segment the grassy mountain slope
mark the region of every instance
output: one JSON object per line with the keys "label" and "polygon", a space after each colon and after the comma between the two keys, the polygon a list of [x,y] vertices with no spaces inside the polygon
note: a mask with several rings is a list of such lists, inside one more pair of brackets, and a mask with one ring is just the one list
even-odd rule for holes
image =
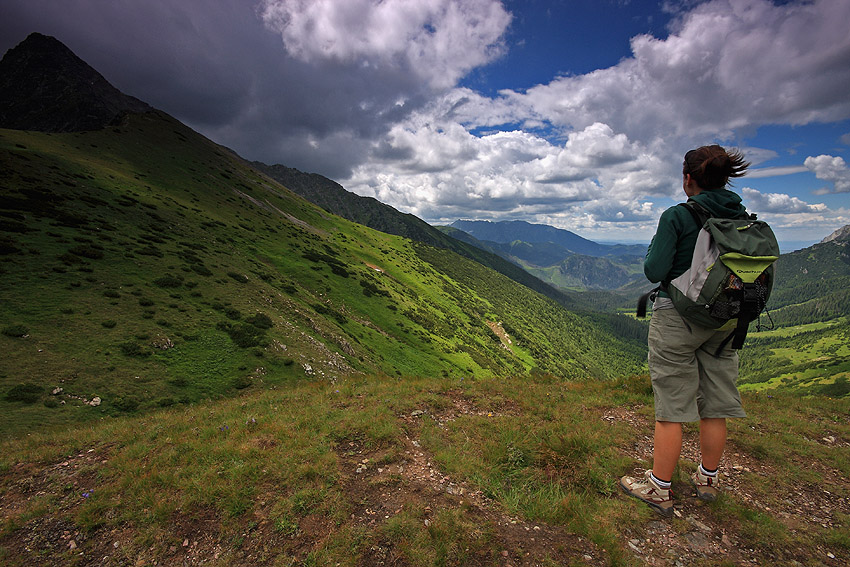
{"label": "grassy mountain slope", "polygon": [[[637,359],[645,360],[646,327],[630,318],[618,315],[616,307],[623,301],[614,295],[584,294],[558,289],[546,282],[536,276],[533,269],[515,258],[509,256],[501,257],[496,243],[484,243],[464,232],[452,227],[433,227],[413,215],[405,214],[372,198],[359,196],[346,190],[339,184],[318,174],[311,174],[281,165],[270,166],[254,161],[252,165],[308,200],[328,211],[377,230],[406,237],[434,247],[448,250],[493,270],[575,312],[583,312],[582,319],[593,321],[594,327],[614,336],[622,343],[627,343],[626,348],[633,351],[637,342]],[[581,269],[583,280],[575,282],[575,288],[593,287],[611,287],[611,266],[609,260],[579,256],[570,261],[587,260],[595,267]],[[491,275],[464,261],[459,265],[480,275],[483,282],[489,282]],[[605,283],[599,286],[595,283],[604,279]],[[595,269],[596,264],[601,264],[603,269]]]}
{"label": "grassy mountain slope", "polygon": [[[304,376],[329,380],[362,374],[502,376],[521,374],[538,367],[567,378],[607,377],[642,364],[630,346],[611,341],[604,352],[587,349],[584,337],[602,334],[597,322],[568,314],[562,307],[490,270],[480,274],[494,285],[471,288],[429,263],[425,254],[409,240],[375,231],[326,213],[248,166],[241,159],[159,112],[128,116],[121,125],[101,131],[60,134],[0,130],[2,206],[0,210],[0,306],[3,323],[0,336],[0,408],[6,435],[37,425],[46,426],[219,396],[249,387],[269,388]],[[512,342],[505,328],[535,341]],[[456,266],[479,265],[454,255]],[[490,288],[511,290],[502,296],[491,295]],[[100,406],[85,405],[100,397]]]}
{"label": "grassy mountain slope", "polygon": [[777,262],[777,285],[771,297],[771,304],[780,322],[794,323],[800,319],[790,314],[786,317],[785,310],[794,311],[794,306],[803,304],[811,300],[818,300],[821,312],[813,315],[818,321],[848,313],[847,306],[847,293],[850,288],[850,241],[845,238],[820,243],[804,249],[787,254],[783,254]]}
{"label": "grassy mountain slope", "polygon": [[529,272],[559,288],[581,290],[612,290],[620,288],[632,282],[643,280],[642,265],[643,258],[637,257],[627,257],[603,258],[575,254],[570,255],[555,263],[541,267],[525,264],[526,268]]}
{"label": "grassy mountain slope", "polygon": [[432,226],[415,216],[401,212],[373,198],[356,195],[330,179],[315,173],[307,173],[281,165],[267,165],[260,162],[252,162],[253,166],[309,201],[332,213],[352,221],[386,233],[401,236],[432,246],[449,250],[490,268],[525,286],[554,300],[568,308],[576,307],[573,297],[541,280],[525,270],[483,246],[460,239],[453,238],[454,234]]}

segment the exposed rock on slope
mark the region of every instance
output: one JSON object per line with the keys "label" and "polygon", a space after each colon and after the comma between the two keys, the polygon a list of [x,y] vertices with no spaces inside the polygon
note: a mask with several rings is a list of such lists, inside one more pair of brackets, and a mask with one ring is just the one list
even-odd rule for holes
{"label": "exposed rock on slope", "polygon": [[834,241],[845,241],[850,240],[850,225],[845,225],[845,226],[835,231],[820,242],[823,243]]}

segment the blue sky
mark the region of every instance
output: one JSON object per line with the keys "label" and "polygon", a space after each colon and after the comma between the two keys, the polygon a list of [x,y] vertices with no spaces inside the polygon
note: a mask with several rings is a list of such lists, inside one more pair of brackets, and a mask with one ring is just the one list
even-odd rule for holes
{"label": "blue sky", "polygon": [[140,3],[103,0],[5,0],[0,7],[0,50],[5,51],[34,31],[56,36],[119,88],[160,108],[245,157],[327,175],[358,194],[370,196],[438,225],[458,219],[524,220],[566,228],[592,240],[649,241],[662,210],[681,199],[681,159],[686,150],[709,142],[742,149],[753,163],[751,174],[735,182],[748,208],[770,222],[786,249],[815,242],[850,222],[850,33],[850,3],[845,0],[641,0],[217,0],[148,0]]}

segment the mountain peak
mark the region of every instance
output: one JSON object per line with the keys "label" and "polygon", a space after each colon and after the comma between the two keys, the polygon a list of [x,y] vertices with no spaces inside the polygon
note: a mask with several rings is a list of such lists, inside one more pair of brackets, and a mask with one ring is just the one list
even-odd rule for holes
{"label": "mountain peak", "polygon": [[821,243],[824,243],[834,241],[845,241],[850,240],[850,225],[845,225],[844,227],[840,228],[822,240]]}
{"label": "mountain peak", "polygon": [[102,129],[128,112],[146,112],[152,110],[149,105],[133,97],[124,94],[112,85],[99,73],[76,55],[58,39],[34,32],[18,45],[7,51],[0,62],[0,128],[49,132],[67,132]]}

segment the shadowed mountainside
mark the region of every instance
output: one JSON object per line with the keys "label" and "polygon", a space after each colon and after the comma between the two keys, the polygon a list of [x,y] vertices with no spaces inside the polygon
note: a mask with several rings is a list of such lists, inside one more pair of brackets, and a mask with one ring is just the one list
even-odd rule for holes
{"label": "shadowed mountainside", "polygon": [[153,110],[146,103],[122,93],[57,39],[33,32],[22,43],[8,51],[0,62],[0,128],[31,130],[46,132],[73,132],[100,129],[114,123],[126,112],[145,112]]}

